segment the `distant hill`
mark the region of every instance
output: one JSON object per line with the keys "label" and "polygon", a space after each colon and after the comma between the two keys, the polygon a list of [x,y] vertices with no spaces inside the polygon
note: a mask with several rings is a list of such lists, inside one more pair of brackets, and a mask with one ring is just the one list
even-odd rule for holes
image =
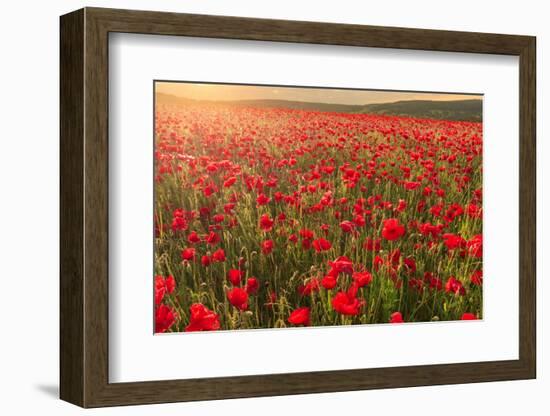
{"label": "distant hill", "polygon": [[474,99],[469,100],[447,101],[416,100],[406,101],[400,101],[392,103],[370,104],[364,106],[360,113],[382,114],[400,116],[407,116],[419,118],[426,118],[452,120],[473,121],[482,121],[482,100]]}
{"label": "distant hill", "polygon": [[262,108],[283,108],[299,110],[303,110],[327,112],[360,113],[364,109],[365,105],[352,105],[328,103],[306,102],[297,101],[279,100],[268,99],[266,100],[243,100],[231,102],[234,104],[244,106],[250,106]]}
{"label": "distant hill", "polygon": [[198,103],[198,101],[178,96],[162,93],[157,92],[155,97],[156,103],[163,104],[171,104],[175,105],[180,104],[187,104]]}
{"label": "distant hill", "polygon": [[401,101],[390,103],[359,105],[353,105],[277,100],[268,99],[264,100],[215,101],[199,101],[163,93],[156,93],[156,102],[160,104],[185,105],[193,104],[226,105],[232,105],[262,108],[282,108],[311,111],[332,112],[378,114],[438,119],[469,121],[482,121],[482,101],[477,99],[453,101],[441,101],[419,100]]}
{"label": "distant hill", "polygon": [[283,108],[301,110],[332,112],[339,112],[350,113],[361,112],[365,105],[351,105],[326,103],[308,102],[281,100],[274,100],[270,99],[260,100],[219,101],[195,100],[173,95],[162,93],[157,93],[156,98],[157,102],[163,104],[198,104],[202,103],[212,105],[232,105],[262,108]]}

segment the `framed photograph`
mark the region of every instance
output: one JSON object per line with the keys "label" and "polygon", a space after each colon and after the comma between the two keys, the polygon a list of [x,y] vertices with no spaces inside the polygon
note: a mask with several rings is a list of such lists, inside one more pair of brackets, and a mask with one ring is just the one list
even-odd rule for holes
{"label": "framed photograph", "polygon": [[535,37],[91,8],[61,16],[61,145],[60,398],[83,407],[92,407],[527,379],[536,378],[535,205]]}

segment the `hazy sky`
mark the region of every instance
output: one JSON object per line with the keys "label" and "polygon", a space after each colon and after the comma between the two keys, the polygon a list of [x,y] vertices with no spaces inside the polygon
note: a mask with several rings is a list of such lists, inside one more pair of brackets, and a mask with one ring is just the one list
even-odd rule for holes
{"label": "hazy sky", "polygon": [[156,82],[156,91],[197,100],[208,100],[221,101],[226,100],[275,99],[295,101],[347,104],[364,104],[388,102],[393,102],[403,100],[439,100],[444,101],[468,99],[481,99],[482,95],[468,94],[448,94],[388,91],[354,90],[307,88],[276,87],[270,86],[257,86],[171,82]]}

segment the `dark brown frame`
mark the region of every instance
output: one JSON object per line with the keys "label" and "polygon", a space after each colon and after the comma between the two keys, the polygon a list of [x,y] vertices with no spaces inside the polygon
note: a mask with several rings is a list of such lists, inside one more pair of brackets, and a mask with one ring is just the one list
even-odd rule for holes
{"label": "dark brown frame", "polygon": [[[61,77],[60,106],[61,113],[60,232],[60,395],[62,399],[83,407],[90,407],[344,391],[384,388],[527,379],[536,378],[536,319],[535,315],[536,183],[535,173],[536,39],[528,36],[443,31],[200,15],[90,8],[85,8],[60,17],[60,55]],[[520,74],[520,123],[518,148],[520,159],[520,194],[519,341],[519,360],[300,373],[127,383],[108,383],[108,62],[108,33],[115,32],[356,46],[511,55],[519,56]]]}

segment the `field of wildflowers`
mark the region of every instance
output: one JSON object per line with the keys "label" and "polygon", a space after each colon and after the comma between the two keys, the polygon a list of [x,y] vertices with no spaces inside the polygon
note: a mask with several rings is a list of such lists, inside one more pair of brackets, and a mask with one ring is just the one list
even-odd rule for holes
{"label": "field of wildflowers", "polygon": [[171,332],[438,321],[482,318],[482,124],[378,115],[321,112],[271,108],[197,104],[188,106],[158,105],[156,109],[155,138],[155,274],[154,279],[155,333]]}

